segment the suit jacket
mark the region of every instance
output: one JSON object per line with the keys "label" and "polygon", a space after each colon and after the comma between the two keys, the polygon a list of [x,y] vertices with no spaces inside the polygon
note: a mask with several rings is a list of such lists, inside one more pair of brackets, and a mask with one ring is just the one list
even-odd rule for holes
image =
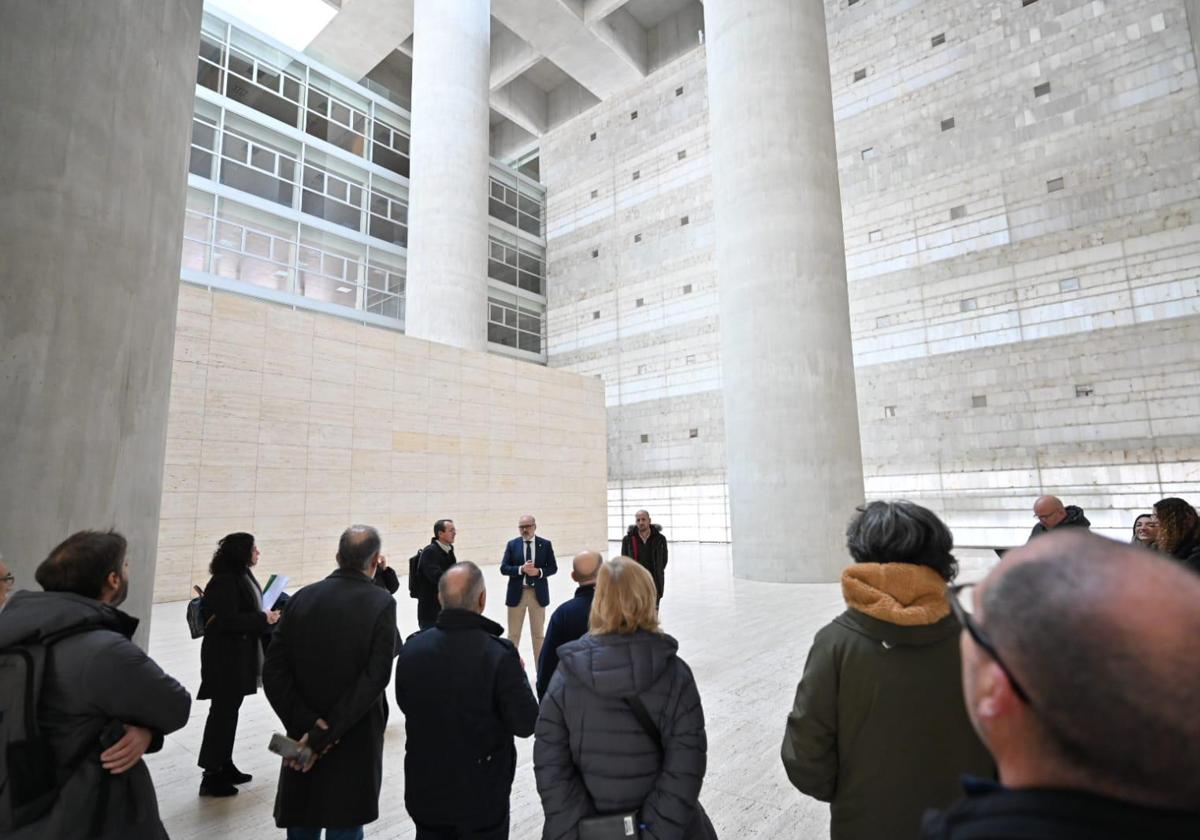
{"label": "suit jacket", "polygon": [[[520,570],[524,563],[524,541],[520,536],[507,543],[500,567],[501,573],[510,577],[506,598],[506,606],[514,607],[519,604],[526,579]],[[549,590],[546,578],[558,571],[552,545],[548,540],[535,536],[534,540],[535,548],[534,565],[543,572],[539,577],[529,579],[533,584],[537,601],[543,608],[549,604]]]}
{"label": "suit jacket", "polygon": [[[281,767],[274,810],[278,827],[347,828],[373,822],[378,816],[378,801],[382,778],[383,735],[387,719],[386,692],[396,646],[396,600],[358,571],[338,569],[325,579],[300,589],[290,600],[268,650],[263,671],[263,690],[290,738],[298,739],[308,732],[313,748],[319,752],[328,744],[333,744],[307,774]],[[317,718],[327,721],[330,729],[313,731]]]}

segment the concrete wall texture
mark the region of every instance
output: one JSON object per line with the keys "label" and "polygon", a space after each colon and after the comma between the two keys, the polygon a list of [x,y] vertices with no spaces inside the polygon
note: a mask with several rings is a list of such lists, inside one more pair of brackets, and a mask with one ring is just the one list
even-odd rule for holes
{"label": "concrete wall texture", "polygon": [[[1031,500],[1041,492],[1057,492],[1112,535],[1126,536],[1134,514],[1164,495],[1200,496],[1200,104],[1190,0],[1041,0],[1031,5],[940,1],[918,4],[830,3],[826,7],[865,478],[868,498],[911,497],[944,515],[961,545],[1006,545],[1023,541],[1032,523]],[[647,507],[677,539],[727,539],[720,358],[705,53],[698,48],[621,96],[611,98],[545,137],[541,164],[547,199],[549,364],[604,378],[609,418],[609,527],[613,537],[638,507]]]}
{"label": "concrete wall texture", "polygon": [[432,522],[444,516],[457,521],[457,556],[482,564],[496,564],[522,513],[535,514],[540,531],[564,558],[585,547],[603,550],[606,469],[603,385],[594,378],[412,338],[394,331],[184,283],[179,300],[155,596],[157,601],[185,599],[193,583],[204,584],[217,539],[235,530],[254,532],[262,554],[261,572],[287,574],[298,585],[324,577],[333,569],[338,535],[354,521],[379,527],[387,556],[403,575],[406,558],[432,538]]}
{"label": "concrete wall texture", "polygon": [[33,570],[55,545],[75,530],[116,528],[128,538],[132,582],[124,609],[143,620],[138,639],[147,640],[162,482],[184,206],[187,144],[201,19],[201,0],[155,5],[124,0],[100,4],[54,3],[0,3],[0,180],[0,465],[0,547],[21,588],[37,589]]}

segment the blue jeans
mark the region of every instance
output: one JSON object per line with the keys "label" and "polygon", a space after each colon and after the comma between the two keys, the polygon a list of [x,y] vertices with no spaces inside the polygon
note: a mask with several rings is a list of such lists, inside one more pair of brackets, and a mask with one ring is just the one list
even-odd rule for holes
{"label": "blue jeans", "polygon": [[[325,835],[325,840],[363,840],[363,826],[351,828],[341,828],[337,829],[331,828],[324,829]],[[322,828],[310,828],[288,827],[286,831],[287,840],[321,840]]]}

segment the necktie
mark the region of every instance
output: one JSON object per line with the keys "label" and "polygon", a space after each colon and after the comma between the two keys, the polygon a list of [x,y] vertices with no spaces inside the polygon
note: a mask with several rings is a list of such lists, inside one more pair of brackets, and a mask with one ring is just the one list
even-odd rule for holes
{"label": "necktie", "polygon": [[[528,563],[532,561],[532,541],[525,541],[525,562]],[[529,586],[533,585],[532,578],[527,575],[526,577],[525,584]]]}

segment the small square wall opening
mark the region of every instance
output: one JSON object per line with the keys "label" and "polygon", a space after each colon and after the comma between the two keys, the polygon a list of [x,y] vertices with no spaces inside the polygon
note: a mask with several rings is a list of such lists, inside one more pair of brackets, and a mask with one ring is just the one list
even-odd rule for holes
{"label": "small square wall opening", "polygon": [[1034,4],[1038,2],[1038,0],[1022,0],[1022,7],[1026,7]]}
{"label": "small square wall opening", "polygon": [[853,76],[853,81],[858,82],[866,78],[867,74],[867,70],[864,68],[860,68],[855,70]]}
{"label": "small square wall opening", "polygon": [[696,356],[693,354],[689,354],[685,356],[685,364],[690,365],[694,364],[696,360]]}
{"label": "small square wall opening", "polygon": [[592,249],[591,254],[592,259],[598,258],[599,254],[599,249]]}
{"label": "small square wall opening", "polygon": [[884,315],[876,317],[876,328],[879,329],[890,327],[893,322],[891,315]]}
{"label": "small square wall opening", "polygon": [[638,233],[634,235],[633,240],[636,244],[642,242],[642,233]]}
{"label": "small square wall opening", "polygon": [[940,46],[944,44],[946,40],[946,37],[944,33],[940,33],[931,37],[931,48]]}
{"label": "small square wall opening", "polygon": [[690,294],[693,290],[693,285],[689,283],[690,284],[685,284],[682,288],[682,294]]}
{"label": "small square wall opening", "polygon": [[870,159],[876,156],[876,152],[874,147],[867,147],[861,150],[861,159],[865,161]]}
{"label": "small square wall opening", "polygon": [[635,110],[631,112],[630,113],[630,121],[638,119],[638,112],[639,111]]}
{"label": "small square wall opening", "polygon": [[635,181],[640,179],[641,175],[640,170],[635,170],[632,174],[631,180]]}
{"label": "small square wall opening", "polygon": [[593,189],[590,193],[590,199],[594,199],[598,198],[598,189]]}
{"label": "small square wall opening", "polygon": [[644,306],[644,298],[637,298],[635,302],[635,308],[639,308]]}
{"label": "small square wall opening", "polygon": [[597,138],[597,134],[596,132],[592,132],[589,138],[589,142],[594,142]]}
{"label": "small square wall opening", "polygon": [[942,120],[940,124],[942,132],[948,131],[954,128],[956,124],[955,117],[950,117]]}
{"label": "small square wall opening", "polygon": [[645,444],[649,442],[649,434],[640,434],[640,443]]}
{"label": "small square wall opening", "polygon": [[677,160],[684,160],[687,156],[687,150],[681,150],[677,152]]}
{"label": "small square wall opening", "polygon": [[1060,292],[1068,292],[1080,290],[1080,283],[1079,278],[1075,277],[1060,279],[1059,284]]}
{"label": "small square wall opening", "polygon": [[882,240],[882,229],[877,229],[869,232],[868,237],[870,243],[874,243],[878,242]]}
{"label": "small square wall opening", "polygon": [[1046,181],[1047,192],[1051,193],[1063,190],[1065,186],[1064,179],[1062,176]]}
{"label": "small square wall opening", "polygon": [[639,364],[637,367],[637,375],[644,375],[647,371],[647,365],[643,364]]}
{"label": "small square wall opening", "polygon": [[680,86],[675,89],[675,96],[679,97],[683,95],[684,91],[684,86]]}
{"label": "small square wall opening", "polygon": [[1034,87],[1033,92],[1036,99],[1047,95],[1051,92],[1051,82],[1043,82]]}
{"label": "small square wall opening", "polygon": [[958,205],[950,208],[950,220],[957,220],[966,216],[966,209],[965,205]]}
{"label": "small square wall opening", "polygon": [[885,405],[883,408],[883,414],[884,418],[894,418],[896,415],[897,406],[893,405]]}
{"label": "small square wall opening", "polygon": [[1093,396],[1094,392],[1094,387],[1091,385],[1075,385],[1075,394],[1077,398],[1088,397]]}
{"label": "small square wall opening", "polygon": [[690,219],[688,215],[684,215],[679,219],[680,226],[685,226],[690,223]]}
{"label": "small square wall opening", "polygon": [[600,310],[595,310],[592,315],[592,319],[595,320],[599,320],[601,316],[601,314]]}
{"label": "small square wall opening", "polygon": [[979,408],[986,407],[988,404],[987,395],[972,395],[972,408]]}
{"label": "small square wall opening", "polygon": [[699,434],[698,428],[690,428],[689,431],[689,438],[694,439],[698,438]]}
{"label": "small square wall opening", "polygon": [[968,312],[977,310],[978,307],[977,298],[966,298],[961,300],[960,301],[960,312]]}

